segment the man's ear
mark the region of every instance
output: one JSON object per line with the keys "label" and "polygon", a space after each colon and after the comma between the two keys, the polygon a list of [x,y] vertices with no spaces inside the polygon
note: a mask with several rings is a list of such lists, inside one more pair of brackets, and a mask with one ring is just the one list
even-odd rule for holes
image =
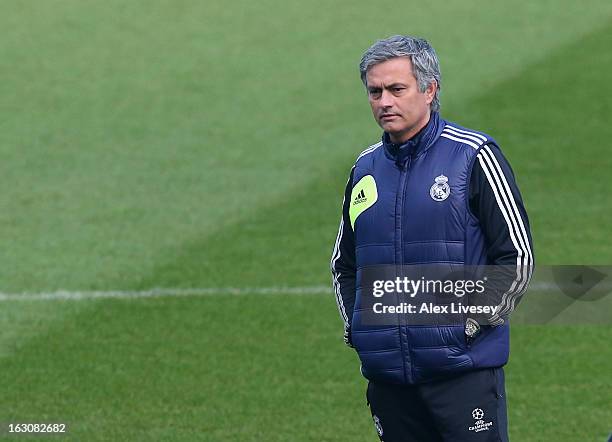
{"label": "man's ear", "polygon": [[429,105],[433,101],[437,87],[437,82],[434,81],[430,82],[430,83],[425,91],[425,93],[427,97],[427,102]]}

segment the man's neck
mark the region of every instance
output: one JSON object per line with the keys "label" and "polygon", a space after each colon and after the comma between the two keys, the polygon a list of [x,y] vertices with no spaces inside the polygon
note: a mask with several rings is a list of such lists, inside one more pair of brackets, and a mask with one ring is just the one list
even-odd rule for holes
{"label": "man's neck", "polygon": [[406,143],[417,135],[426,127],[429,122],[431,118],[431,112],[425,116],[423,120],[416,125],[407,132],[396,137],[392,134],[389,134],[389,139],[393,144],[397,144],[401,145]]}

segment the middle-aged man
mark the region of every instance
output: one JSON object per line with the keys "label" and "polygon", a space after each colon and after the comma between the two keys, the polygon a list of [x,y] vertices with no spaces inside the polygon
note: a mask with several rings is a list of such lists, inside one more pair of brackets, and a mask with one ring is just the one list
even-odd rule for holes
{"label": "middle-aged man", "polygon": [[[508,441],[503,367],[509,358],[509,335],[508,314],[527,287],[534,264],[528,218],[512,171],[496,142],[488,135],[444,120],[439,114],[440,69],[436,53],[426,40],[407,36],[395,36],[376,42],[363,54],[360,71],[374,118],[383,130],[382,140],[363,151],[358,157],[350,173],[344,196],[342,217],[332,257],[331,267],[337,303],[344,323],[346,344],[355,348],[361,361],[361,372],[368,380],[367,398],[378,434],[383,441]],[[468,316],[460,325],[439,324],[411,325],[401,321],[383,325],[365,324],[361,280],[366,268],[383,265],[400,266],[431,263],[450,263],[464,266],[479,265],[511,267],[515,269],[513,279],[500,298],[500,309],[483,323]]]}

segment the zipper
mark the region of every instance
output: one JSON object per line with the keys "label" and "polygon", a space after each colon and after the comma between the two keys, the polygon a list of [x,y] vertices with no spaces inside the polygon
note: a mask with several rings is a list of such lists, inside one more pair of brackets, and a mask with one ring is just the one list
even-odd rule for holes
{"label": "zipper", "polygon": [[[397,240],[395,253],[396,263],[403,272],[403,268],[402,267],[404,263],[403,252],[403,228],[402,224],[403,210],[407,179],[411,165],[412,155],[408,155],[408,162],[400,166],[400,181],[399,186],[398,201],[396,201],[396,240]],[[404,348],[404,340],[402,336],[401,326],[407,326],[406,319],[400,314],[398,324],[399,328],[400,347]],[[405,381],[412,381],[414,378],[412,367],[412,358],[410,358],[410,374],[412,379]],[[409,342],[406,335],[406,347],[409,352]],[[406,368],[404,362],[404,373],[406,373]]]}

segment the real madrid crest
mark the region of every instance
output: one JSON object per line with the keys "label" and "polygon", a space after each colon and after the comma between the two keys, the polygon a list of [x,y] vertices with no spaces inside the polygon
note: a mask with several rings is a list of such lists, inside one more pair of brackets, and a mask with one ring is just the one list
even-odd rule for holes
{"label": "real madrid crest", "polygon": [[449,197],[451,189],[448,183],[448,179],[445,175],[441,175],[435,178],[435,183],[431,186],[430,190],[430,194],[431,198],[435,201],[443,201]]}

